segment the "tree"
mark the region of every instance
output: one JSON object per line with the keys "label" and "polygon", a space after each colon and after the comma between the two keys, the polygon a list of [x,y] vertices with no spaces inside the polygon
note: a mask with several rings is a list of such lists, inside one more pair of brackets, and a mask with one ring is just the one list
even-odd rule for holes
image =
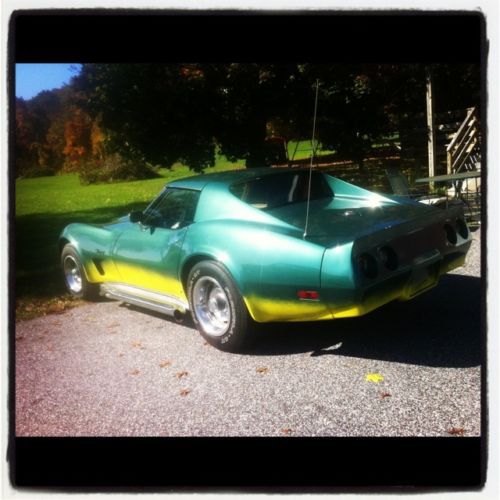
{"label": "tree", "polygon": [[19,176],[24,175],[38,162],[37,141],[36,133],[34,127],[33,118],[28,109],[26,101],[18,98],[16,101],[15,117],[16,121],[15,136],[16,173]]}
{"label": "tree", "polygon": [[[170,166],[178,160],[199,171],[214,164],[216,147],[231,160],[245,159],[248,167],[268,164],[265,140],[272,122],[275,133],[281,129],[291,138],[311,137],[315,80],[321,81],[317,121],[317,137],[326,148],[336,151],[339,156],[362,163],[374,144],[387,134],[398,130],[406,115],[425,110],[425,65],[370,64],[342,65],[329,64],[180,64],[86,64],[72,85],[76,92],[86,96],[85,108],[94,121],[98,115],[106,134],[109,151],[155,164]],[[479,77],[473,66],[440,65],[436,70],[436,101],[439,107],[440,94],[444,94],[443,105],[462,107],[467,92],[478,93]],[[449,88],[457,89],[461,99],[454,97]]]}
{"label": "tree", "polygon": [[82,109],[83,95],[75,90],[70,84],[60,89],[42,92],[30,100],[16,99],[16,126],[15,133],[16,155],[16,169],[18,175],[45,175],[63,170],[78,171],[82,169],[85,163],[94,158],[103,159],[103,144],[105,140],[105,134],[98,124],[99,118],[93,119]]}
{"label": "tree", "polygon": [[85,92],[88,98],[87,109],[94,117],[100,115],[102,122],[102,127],[108,131],[110,150],[155,164],[171,165],[177,161],[184,161],[199,170],[215,163],[215,146],[211,121],[213,119],[216,107],[214,92],[207,88],[203,71],[197,65],[169,65],[147,64],[130,65],[114,64],[83,65],[82,72],[75,82],[75,87]]}
{"label": "tree", "polygon": [[89,116],[79,108],[75,107],[72,110],[72,116],[65,123],[64,131],[65,145],[63,152],[66,158],[67,170],[77,170],[78,165],[84,161],[89,159],[92,153],[91,134],[92,122]]}

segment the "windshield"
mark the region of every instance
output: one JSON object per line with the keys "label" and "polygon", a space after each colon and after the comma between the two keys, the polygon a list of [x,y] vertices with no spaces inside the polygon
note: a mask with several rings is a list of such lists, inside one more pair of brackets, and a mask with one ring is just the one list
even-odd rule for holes
{"label": "windshield", "polygon": [[[282,174],[270,175],[233,185],[230,189],[233,194],[241,200],[258,209],[265,210],[291,204],[300,203],[307,201],[309,178],[309,171],[298,171]],[[330,198],[334,195],[329,185],[322,174],[316,172],[312,172],[311,179],[311,194],[310,199],[314,200],[322,198]]]}

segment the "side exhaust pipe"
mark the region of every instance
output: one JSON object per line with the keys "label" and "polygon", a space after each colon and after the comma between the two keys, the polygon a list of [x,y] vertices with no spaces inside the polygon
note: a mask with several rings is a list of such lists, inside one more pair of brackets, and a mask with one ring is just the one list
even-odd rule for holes
{"label": "side exhaust pipe", "polygon": [[110,285],[101,285],[101,294],[108,298],[118,300],[136,306],[171,316],[179,323],[183,322],[185,318],[184,311],[182,305],[173,303],[170,304],[166,303],[161,303],[154,300],[147,300],[146,298],[138,297],[129,293],[123,289],[118,289]]}
{"label": "side exhaust pipe", "polygon": [[172,315],[173,315],[174,320],[179,324],[184,322],[185,318],[186,315],[179,310],[177,309],[175,309]]}

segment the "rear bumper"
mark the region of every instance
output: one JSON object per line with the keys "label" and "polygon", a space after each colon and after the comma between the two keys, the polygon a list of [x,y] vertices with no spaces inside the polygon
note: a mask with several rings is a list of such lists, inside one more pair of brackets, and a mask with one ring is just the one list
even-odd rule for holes
{"label": "rear bumper", "polygon": [[370,312],[390,302],[397,300],[405,301],[410,300],[432,289],[438,284],[440,276],[455,268],[462,266],[465,260],[465,254],[454,254],[445,259],[440,259],[431,263],[425,263],[410,270],[406,271],[366,288],[354,297],[352,303],[340,306],[334,303],[328,304],[333,318],[341,318],[361,316]]}

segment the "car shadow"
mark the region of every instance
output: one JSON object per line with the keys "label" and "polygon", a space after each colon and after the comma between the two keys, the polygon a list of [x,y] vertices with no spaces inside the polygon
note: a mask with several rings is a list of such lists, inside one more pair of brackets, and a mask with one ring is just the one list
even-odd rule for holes
{"label": "car shadow", "polygon": [[330,356],[346,356],[428,366],[457,368],[477,366],[481,363],[482,330],[483,326],[481,311],[481,278],[457,275],[445,275],[435,289],[408,302],[394,302],[362,317],[318,322],[280,323],[260,325],[255,343],[248,349],[247,354],[259,356],[286,355],[310,352],[312,357]]}
{"label": "car shadow", "polygon": [[[434,367],[461,368],[478,366],[481,362],[482,331],[483,323],[481,312],[481,278],[457,275],[445,275],[435,289],[408,302],[394,302],[362,317],[328,321],[260,324],[257,329],[255,340],[243,354],[257,356],[278,356],[309,353],[311,357],[332,356],[344,356]],[[138,313],[155,317],[190,328],[196,328],[189,313],[180,322],[167,315],[131,305],[120,305]]]}

